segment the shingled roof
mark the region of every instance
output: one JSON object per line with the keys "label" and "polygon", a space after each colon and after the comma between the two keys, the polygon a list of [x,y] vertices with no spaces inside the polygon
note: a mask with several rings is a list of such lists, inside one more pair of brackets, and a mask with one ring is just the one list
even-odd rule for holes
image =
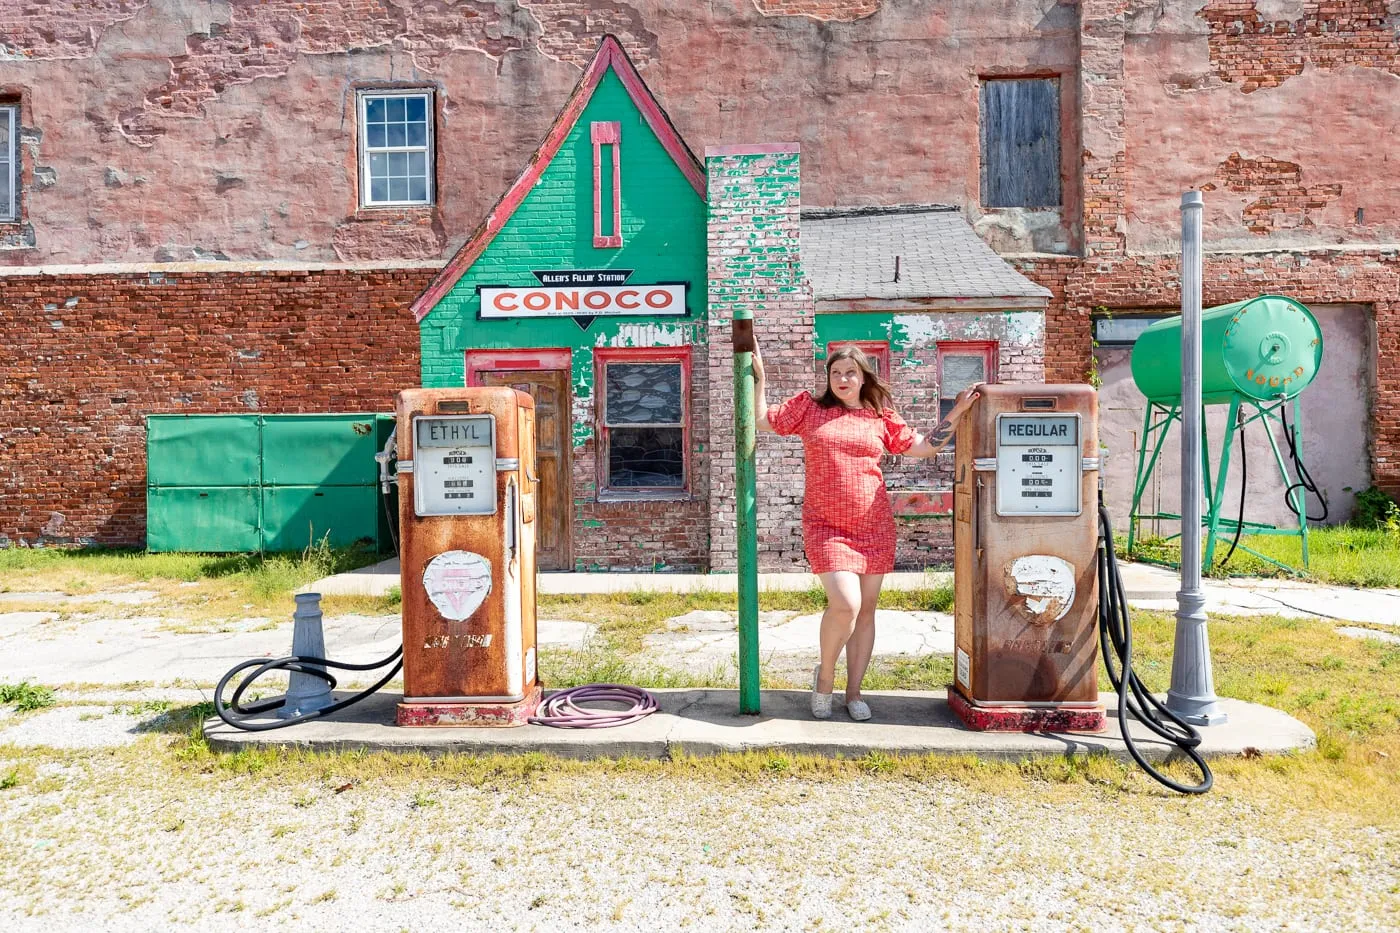
{"label": "shingled roof", "polygon": [[980,238],[956,208],[933,205],[885,207],[802,209],[800,230],[803,267],[817,301],[916,299],[1006,299],[1023,308],[1029,303],[1043,307],[1052,292],[1028,279],[1005,261]]}

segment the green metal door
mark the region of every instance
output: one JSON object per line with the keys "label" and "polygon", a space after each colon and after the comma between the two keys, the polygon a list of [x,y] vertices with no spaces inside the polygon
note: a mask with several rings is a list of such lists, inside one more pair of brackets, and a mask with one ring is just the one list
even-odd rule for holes
{"label": "green metal door", "polygon": [[163,415],[147,417],[147,482],[150,487],[197,487],[258,486],[262,482],[260,462],[260,417],[253,415]]}
{"label": "green metal door", "polygon": [[377,482],[376,445],[376,416],[347,414],[264,416],[262,435],[262,482],[268,486],[366,485]]}
{"label": "green metal door", "polygon": [[286,486],[263,488],[263,548],[269,551],[291,551],[300,550],[327,537],[331,547],[344,547],[365,539],[373,545],[378,536],[377,499],[379,494],[377,486]]}
{"label": "green metal door", "polygon": [[258,487],[148,487],[147,546],[150,551],[246,552],[262,549],[261,495]]}

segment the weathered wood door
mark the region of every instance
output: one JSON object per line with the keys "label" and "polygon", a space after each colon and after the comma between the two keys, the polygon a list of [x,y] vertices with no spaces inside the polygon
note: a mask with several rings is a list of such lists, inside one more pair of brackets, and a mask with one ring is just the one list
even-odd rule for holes
{"label": "weathered wood door", "polygon": [[482,386],[507,386],[529,393],[535,401],[537,434],[537,469],[540,486],[537,501],[537,567],[543,571],[571,570],[570,495],[569,456],[571,430],[569,372],[562,370],[485,370],[476,372],[476,381]]}

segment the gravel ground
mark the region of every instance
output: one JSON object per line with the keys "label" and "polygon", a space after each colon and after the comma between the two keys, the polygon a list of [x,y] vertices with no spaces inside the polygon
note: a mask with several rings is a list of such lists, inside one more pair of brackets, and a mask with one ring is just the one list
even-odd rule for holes
{"label": "gravel ground", "polygon": [[1198,800],[1023,780],[995,790],[956,781],[870,776],[817,779],[761,774],[739,779],[677,769],[661,774],[598,767],[490,780],[480,786],[449,778],[370,777],[352,782],[331,759],[318,779],[304,783],[266,774],[230,775],[178,760],[179,737],[140,733],[134,747],[51,753],[0,747],[0,776],[17,767],[26,775],[0,797],[0,928],[7,931],[304,928],[323,930],[935,930],[1393,930],[1400,911],[1400,832],[1337,814],[1314,815],[1218,792]]}

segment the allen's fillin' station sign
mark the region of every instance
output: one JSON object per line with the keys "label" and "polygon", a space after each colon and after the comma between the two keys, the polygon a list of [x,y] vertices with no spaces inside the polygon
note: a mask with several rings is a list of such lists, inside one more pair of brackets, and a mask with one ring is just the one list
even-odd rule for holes
{"label": "allen's fillin' station sign", "polygon": [[688,313],[686,305],[686,283],[628,284],[633,270],[562,270],[532,272],[540,284],[536,286],[478,286],[481,319],[532,317],[574,317],[583,326],[597,316],[684,316]]}

